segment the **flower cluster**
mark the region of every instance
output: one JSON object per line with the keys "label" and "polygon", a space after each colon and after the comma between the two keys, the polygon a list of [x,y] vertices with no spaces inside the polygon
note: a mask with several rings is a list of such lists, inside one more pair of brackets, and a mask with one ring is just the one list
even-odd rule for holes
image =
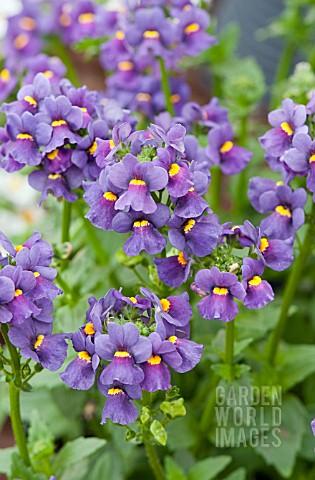
{"label": "flower cluster", "polygon": [[128,113],[119,108],[114,102],[109,102],[105,105],[97,92],[89,91],[86,87],[74,88],[69,81],[65,79],[53,82],[54,75],[48,76],[43,73],[37,73],[31,83],[22,86],[17,95],[17,100],[10,103],[3,104],[2,109],[7,115],[6,129],[1,129],[0,136],[2,143],[0,165],[9,172],[17,171],[28,165],[35,168],[29,176],[29,182],[31,186],[42,193],[40,203],[47,198],[48,193],[52,193],[57,197],[64,197],[67,201],[72,202],[78,198],[74,190],[81,186],[83,181],[87,179],[94,180],[99,176],[101,170],[95,159],[94,154],[97,147],[96,138],[104,139],[109,137],[109,129],[121,122],[129,119]]}
{"label": "flower cluster", "polygon": [[160,390],[169,390],[171,378],[169,366],[179,373],[184,373],[194,368],[201,358],[203,346],[189,340],[189,323],[192,313],[187,293],[160,299],[147,288],[140,288],[141,294],[134,297],[126,297],[119,291],[112,289],[98,301],[92,296],[89,300],[90,306],[86,315],[86,323],[72,337],[73,348],[77,352],[77,356],[60,375],[63,381],[73,389],[86,390],[90,389],[97,379],[98,388],[107,398],[102,417],[102,424],[109,418],[115,423],[126,424],[134,422],[138,416],[138,411],[133,401],[141,398],[143,389],[151,393]]}
{"label": "flower cluster", "polygon": [[57,370],[63,364],[67,354],[67,344],[65,340],[68,336],[64,334],[52,334],[53,326],[53,318],[51,314],[53,310],[52,300],[63,292],[52,283],[57,274],[56,270],[50,267],[53,255],[52,247],[45,241],[41,239],[40,234],[36,232],[22,244],[14,247],[7,237],[0,231],[0,324],[6,324],[10,326],[8,334],[11,343],[20,350],[21,355],[27,359],[31,359],[52,371]]}

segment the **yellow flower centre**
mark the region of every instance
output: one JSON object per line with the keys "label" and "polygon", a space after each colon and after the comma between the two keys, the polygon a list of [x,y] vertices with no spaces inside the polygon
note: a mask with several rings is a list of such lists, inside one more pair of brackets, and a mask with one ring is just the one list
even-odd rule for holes
{"label": "yellow flower centre", "polygon": [[34,344],[34,348],[36,349],[41,346],[42,343],[44,339],[44,335],[38,335],[38,336],[35,343]]}
{"label": "yellow flower centre", "polygon": [[80,108],[83,113],[87,113],[87,108],[85,107],[80,107]]}
{"label": "yellow flower centre", "polygon": [[7,69],[3,69],[0,74],[0,78],[3,82],[4,83],[8,83],[9,79],[10,81],[11,76],[10,71]]}
{"label": "yellow flower centre", "polygon": [[147,227],[149,224],[150,223],[146,220],[141,220],[143,221],[137,221],[133,223],[133,227],[138,228],[143,227]]}
{"label": "yellow flower centre", "polygon": [[95,334],[95,330],[94,326],[92,322],[88,322],[85,326],[84,329],[84,333],[87,335],[91,335]]}
{"label": "yellow flower centre", "polygon": [[120,393],[124,394],[123,390],[119,388],[112,388],[108,390],[108,395],[116,395]]}
{"label": "yellow flower centre", "polygon": [[95,18],[95,16],[94,14],[90,12],[91,13],[84,13],[80,14],[78,18],[78,22],[81,24],[86,24],[93,23]]}
{"label": "yellow flower centre", "polygon": [[29,140],[33,141],[34,140],[33,138],[30,134],[22,133],[20,134],[18,134],[16,138],[22,140]]}
{"label": "yellow flower centre", "polygon": [[82,360],[87,361],[85,362],[89,363],[91,362],[91,358],[90,354],[86,351],[81,351],[78,353],[78,357]]}
{"label": "yellow flower centre", "polygon": [[186,27],[184,31],[186,35],[190,35],[190,34],[198,32],[200,29],[200,25],[197,23],[191,23]]}
{"label": "yellow flower centre", "polygon": [[131,355],[126,351],[116,351],[114,355],[115,357],[122,358],[131,358]]}
{"label": "yellow flower centre", "polygon": [[89,153],[92,155],[94,154],[97,149],[97,145],[98,146],[96,141],[95,140],[89,149]]}
{"label": "yellow flower centre", "polygon": [[43,72],[44,77],[50,79],[52,78],[54,74],[53,73],[51,70],[47,70]]}
{"label": "yellow flower centre", "polygon": [[170,100],[172,104],[178,103],[181,99],[180,95],[177,93],[175,93],[170,96]]}
{"label": "yellow flower centre", "polygon": [[55,160],[58,156],[59,151],[60,150],[56,149],[50,152],[46,155],[48,159],[52,161],[53,160]]}
{"label": "yellow flower centre", "polygon": [[174,345],[177,340],[177,336],[170,336],[167,340],[173,343]]}
{"label": "yellow flower centre", "polygon": [[148,30],[144,32],[143,37],[146,39],[158,39],[160,36],[159,32],[155,30]]}
{"label": "yellow flower centre", "polygon": [[180,253],[177,258],[178,262],[182,265],[184,266],[187,265],[188,262],[187,261],[184,256],[183,252],[180,252]]}
{"label": "yellow flower centre", "polygon": [[147,93],[141,92],[136,95],[136,99],[139,101],[142,101],[147,102],[151,100],[151,95]]}
{"label": "yellow flower centre", "polygon": [[64,12],[59,17],[59,22],[62,26],[66,27],[70,26],[72,22],[71,19],[70,15]]}
{"label": "yellow flower centre", "polygon": [[33,273],[35,278],[38,278],[40,275],[40,273],[36,271],[34,272]]}
{"label": "yellow flower centre", "polygon": [[187,233],[191,231],[194,226],[196,222],[194,219],[189,219],[186,223],[184,227],[184,233]]}
{"label": "yellow flower centre", "polygon": [[282,216],[284,216],[290,218],[291,218],[292,215],[291,214],[290,210],[280,205],[276,207],[275,210],[278,213]]}
{"label": "yellow flower centre", "polygon": [[227,295],[228,293],[228,289],[224,287],[216,287],[213,289],[213,293],[217,295],[224,296],[222,295]]}
{"label": "yellow flower centre", "polygon": [[162,306],[162,310],[166,312],[168,312],[170,308],[171,304],[170,304],[169,300],[165,299],[161,299],[160,302]]}
{"label": "yellow flower centre", "polygon": [[16,297],[18,297],[23,294],[22,290],[20,289],[16,289],[14,295]]}
{"label": "yellow flower centre", "polygon": [[122,30],[118,30],[116,33],[116,38],[119,40],[124,40],[125,38],[125,34]]}
{"label": "yellow flower centre", "polygon": [[309,163],[311,163],[315,162],[315,154],[311,155],[310,160],[309,158]]}
{"label": "yellow flower centre", "polygon": [[276,186],[279,186],[284,184],[284,182],[282,181],[278,181],[277,183],[276,181]]}
{"label": "yellow flower centre", "polygon": [[67,125],[67,122],[64,120],[56,120],[52,122],[51,126],[54,127],[58,127],[63,125]]}
{"label": "yellow flower centre", "polygon": [[161,362],[161,357],[158,355],[153,355],[155,356],[151,356],[147,361],[150,365],[159,365]]}
{"label": "yellow flower centre", "polygon": [[23,245],[18,245],[15,249],[16,252],[18,252],[24,248]]}
{"label": "yellow flower centre", "polygon": [[20,19],[19,24],[20,28],[25,29],[23,30],[31,31],[35,29],[37,24],[35,20],[31,17],[24,17]]}
{"label": "yellow flower centre", "polygon": [[122,61],[118,63],[118,69],[122,71],[129,71],[133,69],[133,62],[129,61]]}
{"label": "yellow flower centre", "polygon": [[24,97],[24,100],[31,105],[35,107],[37,106],[37,101],[32,97],[27,95],[27,96]]}
{"label": "yellow flower centre", "polygon": [[195,191],[194,187],[191,187],[189,190],[189,192],[191,192]]}
{"label": "yellow flower centre", "polygon": [[169,176],[172,177],[176,176],[179,172],[180,170],[180,166],[178,164],[174,163],[172,163],[170,168],[168,174],[169,172]]}
{"label": "yellow flower centre", "polygon": [[259,249],[263,254],[268,247],[269,245],[268,239],[267,241],[267,238],[262,238],[261,241]]}
{"label": "yellow flower centre", "polygon": [[103,195],[104,198],[109,201],[113,201],[113,202],[117,200],[117,196],[113,193],[108,191],[109,192],[105,192]]}
{"label": "yellow flower centre", "polygon": [[220,151],[220,152],[224,154],[224,153],[228,153],[232,148],[233,146],[233,142],[231,141],[227,141],[221,146]]}
{"label": "yellow flower centre", "polygon": [[146,185],[145,181],[138,179],[132,179],[129,184],[129,185],[144,186]]}
{"label": "yellow flower centre", "polygon": [[28,34],[23,33],[21,34],[20,34],[15,38],[13,43],[14,43],[15,48],[16,48],[19,50],[23,49],[29,42],[29,38],[30,38]]}
{"label": "yellow flower centre", "polygon": [[60,174],[50,174],[49,176],[48,174],[48,179],[53,180],[55,180],[60,178],[63,176]]}
{"label": "yellow flower centre", "polygon": [[138,303],[137,302],[137,299],[134,297],[128,297],[130,301],[134,304]]}
{"label": "yellow flower centre", "polygon": [[258,276],[254,276],[248,283],[250,284],[248,285],[254,286],[258,286],[262,281],[262,279]]}
{"label": "yellow flower centre", "polygon": [[110,140],[109,143],[110,148],[113,149],[115,145],[113,140]]}
{"label": "yellow flower centre", "polygon": [[280,126],[283,131],[289,136],[293,135],[293,131],[291,127],[288,122],[282,122]]}

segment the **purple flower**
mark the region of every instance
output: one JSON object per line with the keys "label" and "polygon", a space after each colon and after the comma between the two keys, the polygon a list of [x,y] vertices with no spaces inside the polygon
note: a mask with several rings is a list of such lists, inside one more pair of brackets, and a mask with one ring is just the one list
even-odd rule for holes
{"label": "purple flower", "polygon": [[243,226],[240,227],[240,243],[246,246],[254,245],[256,253],[263,263],[273,270],[280,271],[284,270],[290,266],[293,260],[293,246],[294,240],[292,237],[285,240],[275,239],[271,239],[268,237],[263,235],[259,227],[255,228],[250,222],[246,220]]}
{"label": "purple flower", "polygon": [[166,257],[167,258],[155,258],[154,262],[157,268],[159,279],[167,285],[173,287],[178,287],[184,283],[187,279],[189,275],[191,262],[188,256],[184,252],[180,252],[178,255]]}
{"label": "purple flower", "polygon": [[83,177],[83,173],[75,166],[73,165],[63,173],[52,173],[46,168],[34,171],[29,176],[29,182],[30,186],[39,191],[42,192],[39,202],[40,205],[47,197],[50,192],[57,198],[64,198],[69,202],[73,202],[77,199],[77,195],[70,191],[77,188],[82,185]]}
{"label": "purple flower", "polygon": [[194,102],[189,102],[185,104],[182,110],[181,114],[188,123],[197,123],[208,128],[213,128],[223,124],[228,123],[228,113],[226,108],[220,106],[220,102],[218,98],[213,97],[209,103],[201,107],[200,105]]}
{"label": "purple flower", "polygon": [[96,353],[103,359],[111,362],[102,372],[100,376],[100,382],[106,385],[111,384],[115,381],[121,382],[122,384],[133,385],[140,384],[144,377],[142,370],[137,364],[145,362],[151,356],[152,350],[152,345],[149,339],[144,337],[140,337],[139,331],[133,323],[128,323],[120,325],[110,322],[108,325],[108,334],[101,334],[95,339]]}
{"label": "purple flower", "polygon": [[155,166],[151,163],[147,162],[142,163],[138,162],[137,158],[128,153],[124,158],[123,162],[113,165],[109,171],[109,180],[117,187],[126,192],[117,200],[115,209],[122,210],[129,206],[134,210],[146,214],[156,212],[157,206],[150,194],[151,191],[156,191],[161,190],[167,185],[168,179],[167,173],[163,168]]}
{"label": "purple flower", "polygon": [[132,423],[138,418],[138,410],[132,402],[132,400],[140,399],[142,395],[142,391],[140,385],[125,385],[116,380],[111,384],[104,384],[99,380],[98,385],[99,390],[108,398],[102,413],[102,424],[106,423],[107,419],[109,419],[113,422],[119,424],[124,425]]}
{"label": "purple flower", "polygon": [[11,71],[7,68],[3,68],[0,72],[0,101],[4,100],[10,95],[17,85],[17,79],[15,75],[11,73]]}
{"label": "purple flower", "polygon": [[263,307],[269,303],[274,300],[274,293],[272,288],[270,284],[266,281],[261,278],[264,270],[264,266],[261,261],[248,258],[243,259],[242,272],[242,284],[246,292],[243,302],[246,307],[252,309],[259,309]]}
{"label": "purple flower", "polygon": [[86,128],[96,115],[96,106],[99,100],[99,94],[95,91],[91,91],[85,86],[78,88],[73,87],[73,86],[69,80],[64,79],[64,80],[60,82],[60,88],[61,94],[67,96],[73,106],[78,106],[81,110],[83,114],[83,119],[82,128]]}
{"label": "purple flower", "polygon": [[201,195],[206,193],[209,183],[209,178],[203,173],[199,171],[192,171],[197,162],[193,162],[190,166],[190,168],[193,174],[193,180],[194,186],[190,188],[187,193],[176,200],[172,198],[173,201],[176,205],[173,213],[177,216],[185,218],[193,218],[198,217],[206,211],[212,214],[212,212],[207,202]]}
{"label": "purple flower", "polygon": [[277,185],[281,185],[284,183],[281,181],[277,182],[263,177],[252,177],[249,182],[248,197],[254,209],[260,213],[266,213],[265,206],[265,199],[272,195],[272,192],[275,192]]}
{"label": "purple flower", "polygon": [[177,353],[182,357],[182,361],[179,366],[175,365],[170,362],[169,358],[165,359],[172,367],[175,371],[181,373],[185,373],[193,369],[199,362],[201,358],[203,347],[203,345],[199,344],[188,339],[182,337],[182,332],[177,331],[173,326],[169,332],[170,336],[166,339],[175,345]]}
{"label": "purple flower", "polygon": [[288,166],[293,172],[302,176],[307,175],[306,184],[307,188],[313,193],[313,201],[315,197],[315,141],[313,141],[309,135],[305,134],[297,134],[293,136],[292,147],[294,147],[290,149],[282,156],[284,164]]}
{"label": "purple flower", "polygon": [[192,252],[197,256],[202,257],[208,255],[213,251],[217,244],[221,228],[215,215],[212,214],[190,219],[182,218],[173,215],[168,224],[170,228],[168,235],[170,243],[176,248],[184,252],[187,249]]}
{"label": "purple flower", "polygon": [[203,318],[210,319],[217,319],[221,321],[228,322],[232,321],[238,313],[238,306],[234,299],[235,298],[243,300],[245,296],[245,290],[241,283],[238,282],[238,277],[234,274],[226,272],[220,272],[217,267],[212,267],[211,270],[205,269],[198,271],[195,278],[195,284],[198,289],[200,289],[207,294],[197,305],[200,314]]}
{"label": "purple flower", "polygon": [[48,79],[53,89],[55,89],[57,94],[57,85],[59,90],[59,83],[61,79],[65,76],[66,72],[65,66],[59,58],[54,56],[50,57],[44,54],[40,54],[32,58],[27,59],[26,63],[27,73],[24,78],[24,84],[28,84],[33,82],[35,76],[39,73],[43,73],[44,77]]}
{"label": "purple flower", "polygon": [[185,162],[178,162],[176,159],[176,154],[174,150],[170,147],[166,149],[164,148],[157,148],[157,155],[158,159],[154,161],[154,164],[163,168],[168,172],[168,182],[166,186],[169,193],[172,197],[177,198],[181,197],[187,194],[190,189],[194,187],[193,176],[188,166]]}
{"label": "purple flower", "polygon": [[128,213],[122,212],[118,213],[114,218],[112,222],[112,226],[115,231],[119,233],[126,233],[131,231],[132,235],[129,237],[124,246],[125,253],[129,256],[136,256],[143,250],[144,250],[153,255],[162,251],[165,247],[167,242],[166,239],[157,229],[165,226],[169,218],[169,208],[162,204],[156,204],[156,208],[155,212],[149,215],[146,215],[141,212],[129,211]]}
{"label": "purple flower", "polygon": [[179,124],[172,125],[169,129],[165,130],[159,125],[151,124],[148,130],[155,139],[159,142],[160,146],[164,147],[173,147],[177,151],[184,154],[184,138],[186,131],[185,127]]}
{"label": "purple flower", "polygon": [[68,345],[65,340],[68,336],[64,334],[52,334],[52,324],[39,322],[31,319],[27,319],[22,325],[11,327],[8,334],[11,342],[14,346],[21,349],[20,352],[24,358],[30,358],[44,367],[51,371],[57,371],[62,365],[66,358]]}
{"label": "purple flower", "polygon": [[242,171],[246,166],[252,157],[252,152],[241,146],[236,146],[233,142],[234,136],[232,126],[228,123],[216,127],[211,130],[208,135],[208,145],[205,151],[212,165],[220,165],[222,172],[226,175],[233,175]]}
{"label": "purple flower", "polygon": [[13,281],[9,278],[4,276],[0,276],[0,323],[7,323],[11,320],[13,315],[10,311],[6,309],[6,305],[11,303],[15,296],[15,285]]}
{"label": "purple flower", "polygon": [[147,361],[141,364],[140,365],[144,373],[144,379],[141,384],[141,388],[152,393],[158,390],[168,390],[171,386],[171,375],[167,364],[171,366],[178,367],[182,364],[182,359],[172,342],[165,340],[163,341],[158,333],[154,332],[149,335],[148,337],[152,344],[152,354]]}
{"label": "purple flower", "polygon": [[79,331],[73,334],[72,337],[73,348],[78,354],[74,360],[70,362],[65,371],[60,374],[61,379],[70,387],[73,389],[82,390],[88,390],[93,386],[95,379],[96,371],[99,364],[99,358],[95,351],[95,347],[92,339],[90,335],[86,335],[83,331]]}
{"label": "purple flower", "polygon": [[282,108],[270,112],[268,116],[268,121],[273,128],[270,130],[263,136],[259,138],[261,145],[268,153],[274,157],[280,157],[291,147],[292,143],[293,135],[297,133],[307,133],[309,128],[305,125],[306,117],[306,110],[304,105],[296,105],[291,99],[287,98],[282,103]]}
{"label": "purple flower", "polygon": [[190,6],[190,8],[184,9],[178,16],[179,21],[177,25],[178,31],[178,41],[180,53],[184,55],[195,56],[199,54],[202,51],[210,47],[216,43],[216,38],[208,34],[206,31],[210,23],[209,14],[204,10]]}
{"label": "purple flower", "polygon": [[27,111],[33,114],[38,113],[40,105],[44,98],[50,95],[51,91],[51,86],[49,81],[42,73],[38,73],[35,77],[32,84],[24,85],[18,92],[17,97],[17,101],[12,102],[8,104],[3,104],[2,110],[6,113],[15,113],[19,115],[26,111]]}

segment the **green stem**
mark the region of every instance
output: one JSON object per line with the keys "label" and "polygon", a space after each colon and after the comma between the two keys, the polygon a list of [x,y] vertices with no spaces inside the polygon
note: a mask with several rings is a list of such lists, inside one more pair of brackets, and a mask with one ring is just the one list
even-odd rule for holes
{"label": "green stem", "polygon": [[234,336],[235,330],[234,319],[230,322],[226,323],[226,329],[225,350],[225,362],[231,367],[233,366],[234,360]]}
{"label": "green stem", "polygon": [[211,183],[210,189],[207,195],[208,197],[209,195],[209,202],[210,206],[214,212],[214,213],[218,213],[220,209],[221,198],[222,176],[222,172],[219,166],[214,166],[211,171],[212,180]]}
{"label": "green stem", "polygon": [[148,440],[144,439],[144,441],[145,449],[149,464],[156,479],[157,480],[165,480],[165,475],[164,470],[157,455],[157,453],[154,445],[150,443],[149,442]]}
{"label": "green stem", "polygon": [[212,390],[205,407],[203,411],[200,423],[201,431],[206,434],[209,434],[211,424],[212,424],[214,417],[214,409],[216,402],[216,389],[218,385],[219,381],[218,377],[213,384],[212,383],[211,387]]}
{"label": "green stem", "polygon": [[172,117],[175,114],[173,105],[171,101],[171,92],[167,71],[165,65],[164,60],[162,57],[158,57],[159,62],[160,66],[161,76],[161,81],[162,89],[164,94],[166,106],[166,109],[170,114]]}
{"label": "green stem", "polygon": [[71,216],[71,212],[72,204],[64,199],[63,202],[62,226],[62,236],[61,241],[64,242],[69,242],[70,240],[70,234]]}
{"label": "green stem", "polygon": [[12,428],[19,453],[26,466],[30,466],[30,460],[27,446],[26,437],[21,416],[20,405],[20,386],[21,382],[20,363],[20,358],[17,350],[10,342],[8,336],[8,326],[4,324],[1,331],[4,340],[6,344],[11,357],[12,364],[13,379],[9,383],[10,413]]}
{"label": "green stem", "polygon": [[313,242],[313,225],[312,221],[314,217],[315,210],[314,203],[313,205],[311,222],[309,225],[299,252],[299,256],[295,259],[285,286],[284,294],[282,299],[281,308],[277,324],[275,330],[274,330],[269,344],[267,350],[267,358],[270,364],[273,365],[275,360],[279,344],[283,334],[288,318],[288,312],[298,287],[303,270],[303,268],[310,253],[310,247]]}
{"label": "green stem", "polygon": [[[242,211],[245,202],[247,198],[247,170],[245,167],[239,174],[237,179],[236,194],[234,199],[235,213],[239,215]],[[248,127],[247,115],[240,117],[240,127],[239,144],[244,147],[248,146],[247,145],[247,141]]]}

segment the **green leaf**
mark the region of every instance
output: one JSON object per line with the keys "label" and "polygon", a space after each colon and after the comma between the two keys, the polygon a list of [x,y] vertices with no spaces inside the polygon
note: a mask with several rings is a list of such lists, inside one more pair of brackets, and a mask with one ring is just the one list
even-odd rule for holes
{"label": "green leaf", "polygon": [[186,410],[184,405],[184,401],[183,397],[178,399],[171,402],[169,401],[164,401],[160,406],[161,411],[165,414],[164,415],[169,417],[173,419],[177,417],[184,416],[186,415]]}
{"label": "green leaf", "polygon": [[166,445],[167,441],[167,435],[166,431],[164,427],[158,420],[154,420],[151,425],[150,428],[150,430],[153,436],[158,443],[164,446]]}
{"label": "green leaf", "polygon": [[310,375],[315,372],[315,345],[289,345],[280,350],[276,360],[277,362],[277,370],[279,373],[279,378],[284,390],[290,389],[297,384],[301,382]]}
{"label": "green leaf", "polygon": [[148,422],[151,417],[151,415],[150,411],[148,407],[144,406],[143,408],[142,406],[142,411],[140,416],[140,420],[142,424],[144,424]]}
{"label": "green leaf", "polygon": [[222,480],[246,480],[246,469],[244,468],[239,468],[229,475]]}
{"label": "green leaf", "polygon": [[232,457],[228,456],[217,456],[219,457],[208,458],[197,463],[190,469],[188,477],[189,480],[210,480],[215,479],[218,474],[225,469],[228,464],[232,461]]}
{"label": "green leaf", "polygon": [[17,448],[14,447],[10,448],[0,449],[0,473],[7,474],[7,475],[10,473],[11,457],[14,452],[16,452],[16,449]]}
{"label": "green leaf", "polygon": [[99,449],[103,447],[106,443],[106,441],[102,439],[94,438],[88,438],[80,437],[72,441],[67,443],[59,452],[56,456],[53,465],[53,470],[57,476],[66,468],[88,457],[93,454]]}
{"label": "green leaf", "polygon": [[11,468],[11,474],[9,477],[10,480],[15,480],[19,479],[28,480],[38,480],[38,476],[34,474],[31,468],[26,466],[23,461],[17,453],[13,453],[12,457]]}
{"label": "green leaf", "polygon": [[184,473],[180,466],[170,457],[168,455],[165,460],[166,480],[187,480],[187,478]]}
{"label": "green leaf", "polygon": [[45,457],[50,457],[54,452],[54,439],[42,417],[40,415],[38,411],[33,411],[30,418],[30,425],[28,441],[29,450],[33,461],[41,459]]}
{"label": "green leaf", "polygon": [[[283,402],[281,409],[281,426],[272,428],[274,424],[271,409],[264,409],[263,425],[268,425],[268,432],[264,432],[262,439],[262,443],[255,448],[255,452],[264,458],[265,462],[269,465],[274,466],[277,471],[285,478],[292,478],[293,471],[297,455],[301,447],[303,437],[305,428],[305,418],[307,413],[303,405],[297,397],[290,395]],[[257,429],[261,426],[257,423]],[[259,419],[259,415],[256,417]]]}
{"label": "green leaf", "polygon": [[131,268],[143,262],[143,257],[140,255],[135,256],[131,257],[126,255],[122,249],[117,251],[116,256],[117,261],[123,265],[129,268]]}

